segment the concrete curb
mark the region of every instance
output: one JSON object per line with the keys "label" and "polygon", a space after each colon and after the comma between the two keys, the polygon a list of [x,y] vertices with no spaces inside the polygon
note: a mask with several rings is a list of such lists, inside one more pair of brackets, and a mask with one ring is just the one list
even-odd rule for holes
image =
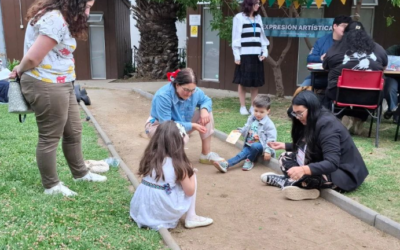
{"label": "concrete curb", "polygon": [[[343,210],[359,219],[364,222],[382,231],[395,237],[396,238],[400,239],[400,223],[396,222],[357,202],[333,190],[329,189],[325,189],[321,191],[321,197],[337,206]],[[263,164],[275,171],[275,172],[282,173],[280,169],[278,160],[272,158],[270,162],[263,161]],[[133,88],[133,91],[141,95],[150,100],[153,98],[153,95],[140,89]],[[216,129],[213,136],[225,142],[228,135]],[[234,145],[241,150],[244,145],[242,141],[239,141]]]}
{"label": "concrete curb", "polygon": [[[135,176],[119,155],[116,150],[112,143],[112,142],[106,134],[83,102],[80,102],[80,105],[90,119],[106,145],[112,156],[120,161],[120,165],[122,170],[124,171],[128,178],[131,183],[136,190],[139,185],[139,182]],[[172,237],[169,231],[165,228],[160,228],[159,232],[165,243],[170,249],[174,250],[178,250],[182,249],[179,246]]]}

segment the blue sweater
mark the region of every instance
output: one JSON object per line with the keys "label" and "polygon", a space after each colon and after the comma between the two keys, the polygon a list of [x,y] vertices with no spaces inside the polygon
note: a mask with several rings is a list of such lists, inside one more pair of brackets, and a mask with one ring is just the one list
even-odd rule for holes
{"label": "blue sweater", "polygon": [[322,62],[320,58],[324,54],[330,49],[333,44],[334,40],[333,39],[333,33],[330,33],[318,39],[311,50],[310,53],[307,58],[307,63],[320,63]]}

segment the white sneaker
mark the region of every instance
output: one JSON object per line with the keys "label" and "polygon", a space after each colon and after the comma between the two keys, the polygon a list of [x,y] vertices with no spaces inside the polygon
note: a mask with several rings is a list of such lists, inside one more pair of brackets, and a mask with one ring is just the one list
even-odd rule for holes
{"label": "white sneaker", "polygon": [[207,155],[205,155],[201,154],[200,157],[199,162],[203,164],[214,165],[213,163],[217,161],[224,161],[225,159],[220,157],[217,153],[213,152],[211,152]]}
{"label": "white sneaker", "polygon": [[253,115],[254,113],[254,109],[252,105],[249,110],[250,114]]}
{"label": "white sneaker", "polygon": [[77,195],[77,193],[73,191],[72,191],[67,187],[65,186],[63,182],[59,182],[57,185],[51,188],[47,189],[45,189],[44,194],[51,195],[61,194],[64,196],[73,196]]}
{"label": "white sneaker", "polygon": [[74,179],[74,181],[86,181],[99,182],[103,182],[107,180],[107,178],[108,177],[93,173],[89,171],[86,175],[80,178]]}
{"label": "white sneaker", "polygon": [[241,106],[240,109],[240,114],[243,115],[249,115],[249,113],[246,107],[245,106]]}

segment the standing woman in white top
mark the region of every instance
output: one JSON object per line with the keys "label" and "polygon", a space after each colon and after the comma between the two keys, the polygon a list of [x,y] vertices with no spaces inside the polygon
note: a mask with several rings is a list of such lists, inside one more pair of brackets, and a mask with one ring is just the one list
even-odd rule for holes
{"label": "standing woman in white top", "polygon": [[26,30],[24,46],[24,56],[19,66],[15,67],[9,78],[19,77],[21,81],[21,88],[25,98],[35,113],[39,137],[36,152],[37,164],[41,175],[42,183],[45,189],[45,194],[56,194],[60,193],[66,196],[77,195],[58,180],[56,155],[59,142],[62,137],[62,149],[72,174],[76,181],[106,181],[106,177],[89,172],[84,163],[81,146],[81,139],[82,127],[78,104],[74,92],[73,82],[75,78],[75,62],[72,54],[76,47],[76,38],[86,40],[87,36],[87,19],[95,0],[36,0],[28,10],[27,18],[29,22]]}
{"label": "standing woman in white top", "polygon": [[[251,96],[251,104],[258,93],[258,88],[264,85],[264,70],[263,61],[268,55],[267,47],[269,42],[265,35],[261,17],[258,13],[261,3],[257,0],[244,0],[242,4],[242,12],[238,13],[233,19],[232,40],[232,46],[236,67],[234,75],[233,83],[238,84],[238,88],[240,103],[240,113],[243,115],[248,115],[249,113],[245,105],[245,100],[246,88],[250,88]],[[252,106],[249,111],[253,113]]]}

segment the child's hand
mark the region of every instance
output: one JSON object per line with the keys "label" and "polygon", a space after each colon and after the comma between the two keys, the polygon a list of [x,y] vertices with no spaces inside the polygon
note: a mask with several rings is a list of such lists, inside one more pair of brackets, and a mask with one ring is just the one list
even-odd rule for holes
{"label": "child's hand", "polygon": [[255,140],[259,140],[259,136],[256,134],[255,133],[254,138]]}
{"label": "child's hand", "polygon": [[271,154],[267,153],[264,153],[264,159],[265,161],[269,161],[271,158]]}
{"label": "child's hand", "polygon": [[285,143],[279,142],[268,142],[267,145],[273,149],[274,149],[274,150],[285,149]]}

